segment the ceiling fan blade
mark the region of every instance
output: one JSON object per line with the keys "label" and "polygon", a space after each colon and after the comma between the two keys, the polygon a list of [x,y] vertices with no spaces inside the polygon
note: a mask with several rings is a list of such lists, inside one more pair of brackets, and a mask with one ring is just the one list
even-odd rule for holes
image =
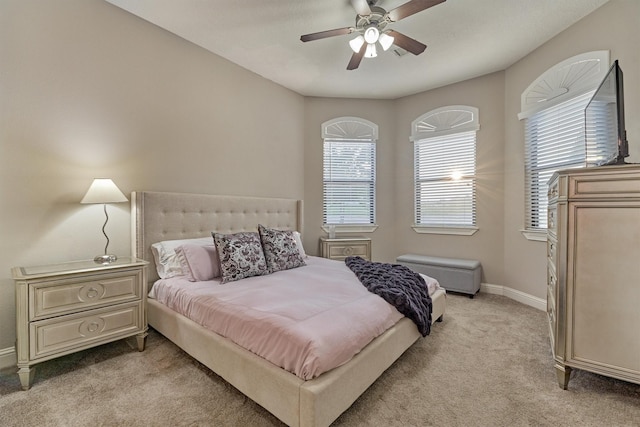
{"label": "ceiling fan blade", "polygon": [[366,50],[367,44],[363,43],[362,47],[361,47],[359,52],[353,54],[348,64],[347,69],[348,70],[353,70],[358,68],[362,59],[364,56]]}
{"label": "ceiling fan blade", "polygon": [[412,0],[396,8],[389,11],[388,16],[390,20],[396,22],[402,19],[424,10],[444,2],[445,0]]}
{"label": "ceiling fan blade", "polygon": [[367,0],[351,0],[351,3],[353,7],[356,11],[358,15],[363,16],[367,16],[371,14],[371,10]]}
{"label": "ceiling fan blade", "polygon": [[426,49],[426,45],[416,40],[394,30],[387,30],[387,34],[395,38],[393,43],[399,47],[404,49],[416,55],[420,54]]}
{"label": "ceiling fan blade", "polygon": [[303,35],[299,38],[302,42],[306,42],[325,38],[349,34],[355,31],[355,29],[351,27],[342,28],[330,30],[314,33]]}

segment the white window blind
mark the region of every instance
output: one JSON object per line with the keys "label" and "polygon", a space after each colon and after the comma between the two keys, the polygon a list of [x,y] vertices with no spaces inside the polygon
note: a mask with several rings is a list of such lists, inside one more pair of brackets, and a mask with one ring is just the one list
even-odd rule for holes
{"label": "white window blind", "polygon": [[[521,111],[518,115],[519,119],[525,120],[525,207],[524,229],[529,232],[546,232],[547,222],[547,182],[556,170],[584,166],[586,154],[584,109],[609,68],[609,50],[587,52],[568,58],[547,69],[527,87],[521,96]],[[532,235],[532,240],[539,240]]]}
{"label": "white window blind", "polygon": [[584,109],[592,96],[594,91],[590,91],[559,104],[540,111],[527,118],[525,122],[525,176],[526,207],[525,229],[532,231],[547,229],[547,199],[548,181],[553,173],[557,170],[584,166],[586,153]]}
{"label": "white window blind", "polygon": [[323,193],[324,197],[323,210],[323,218],[324,224],[338,225],[375,224],[375,199],[376,159],[375,140],[352,140],[324,138],[323,173]]}
{"label": "white window blind", "polygon": [[453,227],[476,226],[476,131],[468,131],[416,140],[414,144],[415,202],[415,219],[416,225],[440,227]]}

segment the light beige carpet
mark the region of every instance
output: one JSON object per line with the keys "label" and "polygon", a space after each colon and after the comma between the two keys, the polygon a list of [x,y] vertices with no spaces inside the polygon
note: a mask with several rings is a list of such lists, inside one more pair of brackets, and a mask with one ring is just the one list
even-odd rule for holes
{"label": "light beige carpet", "polygon": [[[548,343],[545,313],[500,296],[481,294],[472,299],[459,295],[450,295],[444,322],[435,324],[429,337],[420,340],[411,348],[333,424],[340,426],[640,426],[640,386],[580,371],[574,371],[566,392],[558,387]],[[0,426],[282,426],[278,420],[155,332],[151,331],[145,352],[136,352],[134,340],[124,340],[40,364],[37,369],[33,387],[28,391],[21,391],[15,368],[0,371]]]}

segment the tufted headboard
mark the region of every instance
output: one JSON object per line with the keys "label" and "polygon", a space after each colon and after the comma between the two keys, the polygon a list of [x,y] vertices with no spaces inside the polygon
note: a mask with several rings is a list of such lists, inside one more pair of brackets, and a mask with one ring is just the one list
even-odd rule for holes
{"label": "tufted headboard", "polygon": [[152,244],[160,241],[211,236],[212,231],[223,233],[231,233],[243,231],[257,231],[258,223],[271,228],[297,230],[302,234],[303,200],[197,194],[160,192],[133,192],[131,196],[132,221],[133,255],[149,262],[148,279],[153,283],[158,277],[153,256],[150,248]]}

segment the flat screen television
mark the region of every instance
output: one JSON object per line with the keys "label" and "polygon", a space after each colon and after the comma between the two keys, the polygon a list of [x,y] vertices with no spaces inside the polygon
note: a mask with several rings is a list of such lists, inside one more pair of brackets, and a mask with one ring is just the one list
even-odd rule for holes
{"label": "flat screen television", "polygon": [[629,156],[628,143],[626,136],[624,110],[623,74],[617,59],[608,71],[606,76],[585,108],[586,166],[598,166],[625,163],[624,159]]}

